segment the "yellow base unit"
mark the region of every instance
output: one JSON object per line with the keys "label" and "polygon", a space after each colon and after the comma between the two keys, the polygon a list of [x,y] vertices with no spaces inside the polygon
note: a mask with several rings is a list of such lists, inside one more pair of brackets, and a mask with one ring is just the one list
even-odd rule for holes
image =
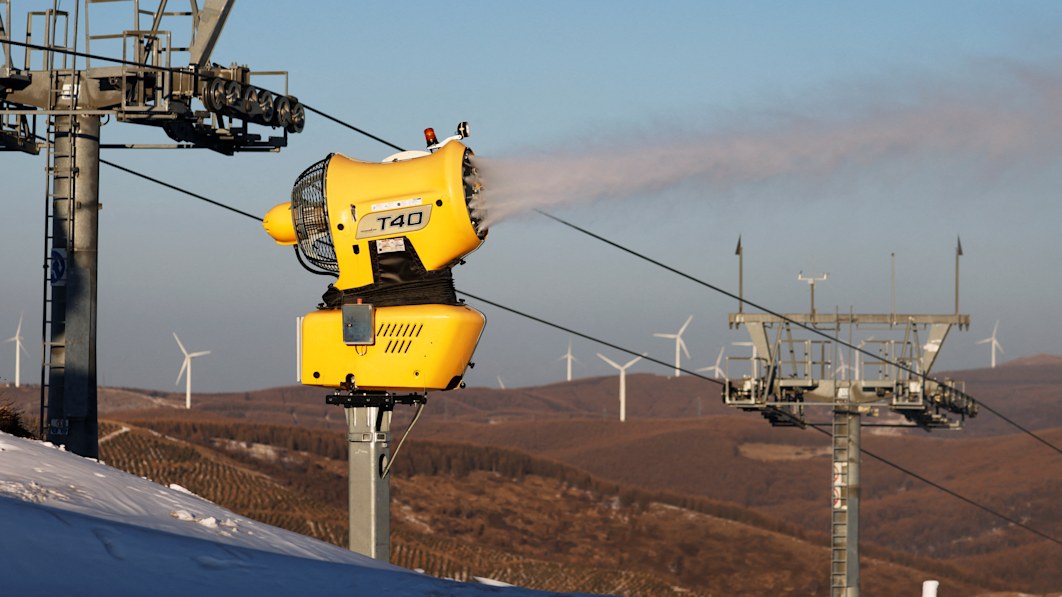
{"label": "yellow base unit", "polygon": [[422,393],[433,390],[448,390],[458,387],[478,342],[485,323],[483,314],[467,306],[428,304],[382,307],[367,305],[344,305],[342,309],[319,310],[308,314],[302,319],[300,345],[301,357],[300,368],[302,384],[339,388],[352,381],[357,390]]}

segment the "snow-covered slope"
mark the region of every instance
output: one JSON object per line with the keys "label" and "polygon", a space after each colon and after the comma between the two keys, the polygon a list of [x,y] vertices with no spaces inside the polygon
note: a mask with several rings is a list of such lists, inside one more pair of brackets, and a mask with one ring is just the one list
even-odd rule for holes
{"label": "snow-covered slope", "polygon": [[304,536],[241,517],[174,485],[170,489],[39,442],[20,439],[0,432],[0,567],[3,571],[0,590],[4,595],[177,595],[198,597],[244,595],[503,595],[521,596],[544,595],[525,589],[452,582],[418,574]]}

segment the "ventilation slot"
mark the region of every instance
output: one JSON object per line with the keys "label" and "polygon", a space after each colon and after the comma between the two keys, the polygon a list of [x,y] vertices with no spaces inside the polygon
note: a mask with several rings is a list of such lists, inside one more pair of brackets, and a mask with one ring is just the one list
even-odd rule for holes
{"label": "ventilation slot", "polygon": [[377,331],[377,339],[382,342],[385,338],[388,341],[384,348],[384,352],[388,354],[404,354],[408,353],[413,344],[413,340],[419,336],[423,329],[424,325],[419,323],[409,322],[393,322],[389,323],[381,323]]}

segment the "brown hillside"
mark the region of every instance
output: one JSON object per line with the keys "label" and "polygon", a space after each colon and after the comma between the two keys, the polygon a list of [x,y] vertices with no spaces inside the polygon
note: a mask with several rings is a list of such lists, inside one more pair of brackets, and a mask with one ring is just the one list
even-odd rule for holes
{"label": "brown hillside", "polygon": [[[471,388],[430,394],[427,414],[436,419],[487,422],[573,418],[618,419],[618,377],[608,376],[528,388],[507,389]],[[966,392],[1030,430],[1062,427],[1062,357],[1038,357],[1008,363],[997,368],[938,373],[942,376],[966,382]],[[193,395],[194,411],[241,420],[328,429],[343,428],[342,411],[323,402],[329,390],[304,386],[291,386],[254,391]],[[646,374],[628,375],[628,416],[633,419],[657,418],[674,419],[738,414],[722,404],[720,383],[690,376],[672,378]],[[137,410],[184,410],[184,393],[114,388],[99,388],[100,415]],[[1015,428],[984,409],[980,415],[968,421],[962,434],[941,433],[942,438],[1015,433]],[[40,394],[36,386],[0,388],[0,398],[21,408],[27,417],[36,419]],[[396,421],[408,420],[409,409],[398,409]]]}
{"label": "brown hillside", "polygon": [[[616,420],[616,377],[608,377],[505,391],[479,388],[432,394],[424,416],[412,434],[414,441],[426,439],[507,448],[572,466],[627,488],[715,500],[746,512],[745,522],[758,515],[820,543],[828,528],[829,459],[827,438],[812,430],[772,428],[759,416],[722,406],[716,384],[699,379],[633,375],[628,378],[628,424]],[[193,396],[194,409],[183,410],[183,395],[105,388],[100,390],[100,410],[139,427],[167,423],[197,426],[163,431],[210,452],[224,453],[230,463],[265,475],[300,495],[307,476],[325,470],[340,480],[340,489],[314,489],[315,500],[331,503],[345,482],[342,410],[324,404],[325,389],[290,387],[253,392]],[[1062,570],[1056,565],[1062,548],[865,456],[863,475],[863,558],[876,553],[895,559],[887,549],[908,552],[927,569],[935,565],[928,557],[948,562],[973,579],[990,573],[1003,587],[1030,592],[1058,591],[1062,585]],[[1062,486],[1058,454],[986,412],[960,432],[863,432],[866,449],[1056,538],[1062,536]],[[1058,445],[1062,445],[1062,366],[1048,358],[959,373],[952,376],[967,381],[967,391]],[[317,454],[321,459],[299,465],[270,463],[227,440],[266,444],[290,452]],[[24,414],[36,415],[37,389],[0,388],[0,399],[25,402]],[[413,409],[399,407],[395,428],[400,432]],[[312,525],[295,521],[289,524],[303,532]],[[397,464],[414,455],[404,450]],[[280,515],[263,508],[261,517]]]}
{"label": "brown hillside", "polygon": [[[617,482],[733,502],[798,524],[815,533],[828,531],[829,456],[827,438],[811,431],[772,428],[753,415],[673,421],[649,420],[628,424],[610,421],[566,421],[484,424],[429,421],[416,429],[417,436],[509,447],[564,462]],[[966,562],[966,558],[992,553],[992,572],[1029,590],[1049,591],[1062,585],[1062,571],[1052,565],[1062,548],[968,505],[890,467],[864,457],[862,538],[867,542],[924,555]],[[878,437],[866,433],[864,448],[995,510],[1058,538],[1062,533],[1062,463],[1057,454],[1024,435],[945,441],[932,436]],[[764,445],[799,456],[790,458],[764,457]],[[1043,433],[1057,445],[1062,442],[1062,428]]]}
{"label": "brown hillside", "polygon": [[[723,504],[650,492],[599,481],[575,469],[513,452],[444,444],[410,444],[410,458],[400,459],[392,485],[395,556],[398,563],[453,577],[485,576],[536,588],[669,596],[681,588],[702,595],[821,594],[826,590],[827,548],[769,528],[779,523]],[[109,438],[102,445],[106,460],[163,482],[175,482],[237,511],[335,542],[345,520],[345,500],[335,495],[345,463],[308,452],[254,443],[243,437],[283,437],[283,430],[260,425],[156,420],[153,424],[164,434],[124,424],[105,425]],[[864,560],[864,594],[881,595],[915,591],[927,573],[866,556]],[[311,445],[329,454],[343,447],[342,436],[333,436],[334,447],[310,438],[313,434],[296,431],[285,443]],[[933,563],[951,588],[973,595],[991,581],[968,582],[951,577]],[[756,523],[752,526],[711,513],[735,513]],[[183,433],[196,441],[179,440],[172,436]],[[219,431],[227,437],[208,439]]]}

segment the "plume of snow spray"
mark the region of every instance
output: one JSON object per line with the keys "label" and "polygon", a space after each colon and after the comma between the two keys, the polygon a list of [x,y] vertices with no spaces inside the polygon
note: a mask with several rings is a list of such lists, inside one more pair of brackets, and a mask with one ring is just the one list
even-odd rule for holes
{"label": "plume of snow spray", "polygon": [[912,158],[973,158],[972,176],[1027,158],[1041,157],[1062,147],[1062,80],[1026,71],[1011,78],[1005,94],[968,90],[961,95],[926,97],[901,107],[868,109],[847,119],[803,118],[764,129],[717,134],[677,135],[670,139],[642,138],[577,150],[562,150],[534,156],[499,158],[477,157],[477,166],[483,179],[488,225],[532,210],[603,199],[618,199],[644,195],[691,183],[714,190],[789,176],[829,177],[845,167],[870,167],[888,160]]}

